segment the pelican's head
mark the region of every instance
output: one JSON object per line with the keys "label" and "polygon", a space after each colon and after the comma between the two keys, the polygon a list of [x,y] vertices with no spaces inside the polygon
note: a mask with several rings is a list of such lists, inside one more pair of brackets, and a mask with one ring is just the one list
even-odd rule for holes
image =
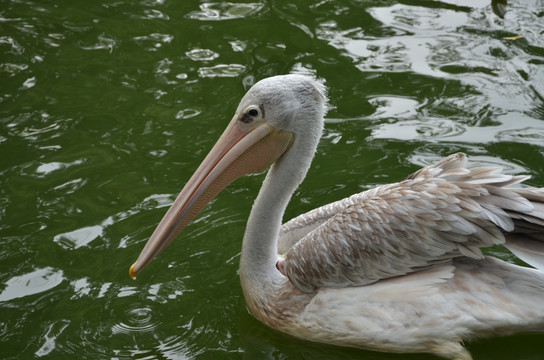
{"label": "pelican's head", "polygon": [[311,160],[321,134],[326,107],[326,96],[324,86],[308,77],[300,75],[284,75],[264,79],[255,84],[242,99],[232,119],[224,132],[175,200],[151,236],[137,260],[130,268],[129,274],[133,278],[176,237],[193,218],[222,190],[229,184],[243,175],[263,171],[280,158],[291,148],[306,148]]}

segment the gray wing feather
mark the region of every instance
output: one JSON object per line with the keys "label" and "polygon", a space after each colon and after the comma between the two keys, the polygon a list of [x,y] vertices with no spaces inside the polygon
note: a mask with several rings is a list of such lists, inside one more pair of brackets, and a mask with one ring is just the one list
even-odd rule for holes
{"label": "gray wing feather", "polygon": [[298,216],[283,224],[280,230],[278,242],[278,254],[285,254],[296,242],[321,225],[345,207],[350,200],[345,199],[315,209],[304,214]]}
{"label": "gray wing feather", "polygon": [[401,182],[382,186],[352,196],[300,216],[284,225],[280,232],[280,248],[286,251],[284,267],[286,274],[294,285],[301,290],[308,292],[320,287],[340,287],[365,285],[384,279],[417,271],[460,256],[478,259],[484,258],[480,248],[507,243],[510,235],[512,246],[518,254],[528,253],[525,258],[544,266],[544,252],[538,253],[544,246],[544,189],[516,189],[504,187],[525,180],[527,176],[514,176],[502,174],[495,168],[485,167],[466,169],[466,158],[464,154],[454,154],[431,166],[421,169]]}

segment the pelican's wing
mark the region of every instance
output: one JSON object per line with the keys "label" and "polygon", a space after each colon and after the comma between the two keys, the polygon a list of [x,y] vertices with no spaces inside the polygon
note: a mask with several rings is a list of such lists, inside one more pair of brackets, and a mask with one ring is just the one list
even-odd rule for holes
{"label": "pelican's wing", "polygon": [[[280,230],[278,242],[278,254],[284,254],[296,243],[312,231],[326,222],[332,217],[350,206],[355,205],[361,200],[358,194],[317,208],[296,217],[283,224]],[[455,154],[445,158],[431,166],[423,168],[408,177],[406,180],[428,176],[428,173],[434,168],[439,168],[443,171],[462,168],[466,165],[466,156],[463,154]]]}
{"label": "pelican's wing", "polygon": [[499,173],[499,169],[486,167],[466,169],[466,158],[464,154],[455,154],[418,171],[402,182],[378,187],[337,202],[300,217],[298,226],[285,224],[282,229],[284,238],[291,236],[293,244],[286,253],[284,271],[294,285],[303,291],[311,291],[317,287],[340,287],[365,285],[376,281],[417,271],[458,256],[484,258],[479,248],[507,242],[517,242],[516,250],[529,255],[524,260],[533,259],[531,263],[544,265],[544,252],[540,252],[544,243],[544,189],[514,189],[505,187],[525,180],[527,176],[512,176]]}
{"label": "pelican's wing", "polygon": [[338,201],[334,202],[312,210],[304,214],[297,216],[281,226],[278,241],[278,254],[285,254],[291,247],[308,234],[323,224],[336,214],[340,212],[348,206],[353,205],[352,196]]}

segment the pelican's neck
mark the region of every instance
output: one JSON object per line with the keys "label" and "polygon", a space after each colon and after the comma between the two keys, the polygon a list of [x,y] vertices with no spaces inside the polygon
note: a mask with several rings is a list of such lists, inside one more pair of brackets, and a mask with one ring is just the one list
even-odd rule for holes
{"label": "pelican's neck", "polygon": [[253,289],[276,286],[286,278],[277,270],[275,265],[279,257],[277,253],[277,243],[283,215],[292,195],[304,178],[310,165],[315,147],[307,158],[296,157],[298,150],[292,148],[278,161],[270,168],[252,208],[247,224],[242,246],[240,265],[240,275],[243,288],[247,296],[247,289]]}
{"label": "pelican's neck", "polygon": [[277,245],[279,232],[282,222],[282,218],[289,201],[297,185],[282,184],[287,185],[280,188],[282,167],[275,164],[270,170],[266,177],[255,201],[249,217],[243,241],[240,265],[240,270],[241,276],[248,276],[252,278],[246,280],[271,282],[275,276],[281,275],[275,268],[275,264],[278,259],[277,250]]}

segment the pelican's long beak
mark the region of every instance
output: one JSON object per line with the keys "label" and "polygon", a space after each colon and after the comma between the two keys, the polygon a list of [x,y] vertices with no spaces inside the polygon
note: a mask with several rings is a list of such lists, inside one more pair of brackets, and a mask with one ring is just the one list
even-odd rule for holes
{"label": "pelican's long beak", "polygon": [[236,179],[246,174],[263,171],[279,158],[291,146],[294,136],[291,132],[279,131],[265,121],[248,124],[240,120],[236,115],[229,124],[225,131],[185,186],[164,216],[141,252],[137,260],[130,268],[129,275],[133,278],[177,236],[184,228],[219,192]]}

